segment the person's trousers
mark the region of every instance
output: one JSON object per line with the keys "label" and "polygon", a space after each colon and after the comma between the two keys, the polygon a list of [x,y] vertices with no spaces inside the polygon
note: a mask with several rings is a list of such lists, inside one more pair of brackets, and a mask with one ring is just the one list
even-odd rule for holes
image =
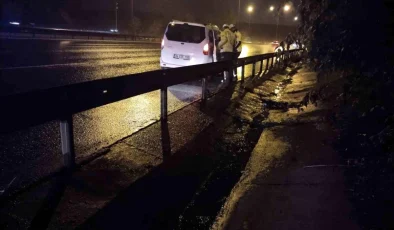
{"label": "person's trousers", "polygon": [[[221,55],[221,61],[226,61],[230,60],[233,61],[234,54],[232,53],[234,52],[222,52]],[[231,66],[229,70],[230,71],[225,71],[224,74],[225,81],[227,81],[232,82],[233,78],[233,66]]]}
{"label": "person's trousers", "polygon": [[[236,67],[237,61],[238,59],[241,53],[242,52],[237,52],[239,51],[233,53],[234,69],[233,68],[234,73],[234,77],[236,78],[237,76],[237,65]],[[236,79],[234,79],[232,80],[236,81]]]}
{"label": "person's trousers", "polygon": [[236,55],[236,59],[238,59],[240,57],[241,53],[241,52],[238,51],[234,54]]}

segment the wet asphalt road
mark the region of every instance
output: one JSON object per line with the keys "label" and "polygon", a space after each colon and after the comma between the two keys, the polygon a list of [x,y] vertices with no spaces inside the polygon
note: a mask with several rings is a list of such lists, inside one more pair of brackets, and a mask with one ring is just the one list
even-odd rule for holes
{"label": "wet asphalt road", "polygon": [[[159,69],[160,44],[152,43],[136,43],[116,41],[101,41],[8,39],[1,39],[0,48],[0,96],[42,88],[47,88],[81,82],[155,70]],[[155,91],[74,115],[74,132],[77,158],[82,159],[90,154],[123,138],[158,120],[160,114],[159,91]],[[21,184],[26,183],[22,181],[38,178],[62,166],[60,143],[59,125],[56,121],[5,135],[0,135],[0,187],[17,175]],[[170,87],[168,98],[168,108],[170,113],[183,107],[200,98],[201,87],[186,84]],[[271,52],[271,46],[245,44],[242,56],[247,56],[264,53]],[[247,67],[246,75],[251,72]]]}

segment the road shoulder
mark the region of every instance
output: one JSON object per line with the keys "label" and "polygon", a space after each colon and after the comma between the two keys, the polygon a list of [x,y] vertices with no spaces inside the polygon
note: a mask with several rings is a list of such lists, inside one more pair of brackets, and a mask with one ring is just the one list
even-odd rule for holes
{"label": "road shoulder", "polygon": [[[264,129],[252,153],[243,175],[232,191],[214,225],[212,229],[355,229],[359,228],[351,216],[351,206],[345,194],[345,185],[343,172],[344,166],[340,165],[339,156],[331,146],[335,134],[326,118],[329,109],[322,105],[296,108],[279,108],[269,109],[269,116],[259,123]],[[297,74],[292,77],[292,82],[283,88],[283,92],[269,97],[268,103],[276,105],[283,103],[290,104],[301,104],[310,90],[316,83],[316,74],[305,69],[301,69]]]}

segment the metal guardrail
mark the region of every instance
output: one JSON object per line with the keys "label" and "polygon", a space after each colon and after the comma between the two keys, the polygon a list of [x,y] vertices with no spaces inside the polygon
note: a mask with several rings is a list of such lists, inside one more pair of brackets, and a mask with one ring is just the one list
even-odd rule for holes
{"label": "metal guardrail", "polygon": [[[2,110],[4,111],[0,120],[0,133],[7,133],[30,127],[54,120],[60,120],[61,145],[62,153],[64,157],[64,163],[67,168],[72,168],[75,164],[74,140],[73,135],[73,114],[102,106],[135,96],[157,90],[161,90],[161,120],[167,120],[167,87],[185,82],[202,79],[202,101],[207,100],[206,89],[206,78],[222,72],[227,71],[235,65],[232,61],[221,61],[221,62],[148,72],[122,76],[114,78],[104,79],[29,92],[0,97]],[[279,55],[275,53],[271,53],[238,59],[236,66],[242,67],[241,82],[244,82],[245,72],[245,65],[253,64],[252,76],[256,76],[256,63],[261,62],[260,69],[258,75],[263,72],[263,61],[266,61],[266,72],[293,55],[297,55],[301,50],[292,50],[284,52]]]}
{"label": "metal guardrail", "polygon": [[41,27],[18,26],[12,25],[0,25],[0,32],[7,33],[30,34],[33,39],[39,35],[49,35],[54,38],[62,37],[63,36],[67,36],[73,39],[78,37],[83,36],[87,37],[88,39],[93,38],[99,38],[103,40],[106,38],[118,38],[124,40],[130,40],[139,41],[143,40],[154,41],[160,41],[160,39],[156,37],[144,36],[135,36],[128,34],[115,33],[103,31],[76,30],[72,29],[49,28]]}

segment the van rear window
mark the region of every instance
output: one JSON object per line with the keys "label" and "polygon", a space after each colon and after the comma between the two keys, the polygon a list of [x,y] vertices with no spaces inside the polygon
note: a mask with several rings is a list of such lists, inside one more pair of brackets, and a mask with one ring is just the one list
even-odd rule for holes
{"label": "van rear window", "polygon": [[205,38],[205,27],[189,25],[187,24],[169,24],[167,29],[166,36],[168,40],[181,42],[192,43],[201,43]]}

